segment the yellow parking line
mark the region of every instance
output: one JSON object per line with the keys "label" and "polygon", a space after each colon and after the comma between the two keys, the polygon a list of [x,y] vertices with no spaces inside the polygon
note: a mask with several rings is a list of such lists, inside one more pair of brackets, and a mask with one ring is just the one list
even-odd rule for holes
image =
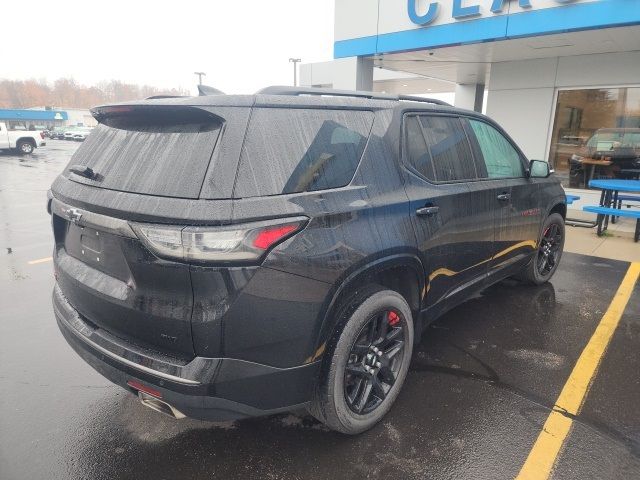
{"label": "yellow parking line", "polygon": [[53,260],[52,257],[47,257],[39,259],[38,259],[26,262],[30,265],[32,265],[48,262]]}
{"label": "yellow parking line", "polygon": [[630,266],[611,303],[579,358],[570,376],[564,386],[534,445],[516,479],[521,480],[537,480],[548,479],[552,471],[553,467],[573,424],[573,420],[564,414],[577,415],[581,408],[591,384],[597,373],[598,368],[631,295],[635,284],[640,274],[640,262],[634,262]]}

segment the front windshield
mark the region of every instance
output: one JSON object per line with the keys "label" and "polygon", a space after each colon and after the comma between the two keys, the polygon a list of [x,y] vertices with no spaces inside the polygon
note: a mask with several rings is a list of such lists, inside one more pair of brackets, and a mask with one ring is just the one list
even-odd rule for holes
{"label": "front windshield", "polygon": [[598,132],[591,137],[587,143],[588,148],[595,148],[600,151],[624,147],[636,148],[640,148],[640,131],[629,132],[619,131],[610,131],[608,132]]}

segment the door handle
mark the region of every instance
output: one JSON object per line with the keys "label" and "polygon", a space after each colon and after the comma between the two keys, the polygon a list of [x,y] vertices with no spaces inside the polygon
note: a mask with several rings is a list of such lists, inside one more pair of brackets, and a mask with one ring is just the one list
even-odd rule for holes
{"label": "door handle", "polygon": [[419,216],[432,216],[438,213],[439,211],[439,207],[437,206],[425,206],[427,207],[418,208],[415,213]]}
{"label": "door handle", "polygon": [[500,201],[508,201],[512,198],[511,197],[510,193],[502,193],[497,196],[497,199]]}

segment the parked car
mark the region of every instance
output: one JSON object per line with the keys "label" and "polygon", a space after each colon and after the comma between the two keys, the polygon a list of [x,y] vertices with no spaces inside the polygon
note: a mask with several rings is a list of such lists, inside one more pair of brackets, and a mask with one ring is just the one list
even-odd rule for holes
{"label": "parked car", "polygon": [[63,139],[66,140],[74,140],[75,130],[76,129],[68,129],[64,131],[63,135]]}
{"label": "parked car", "polygon": [[54,127],[54,128],[50,130],[49,137],[52,139],[62,139],[64,135],[64,129],[61,127]]}
{"label": "parked car", "polygon": [[588,140],[585,145],[576,151],[569,159],[569,164],[570,170],[574,172],[582,168],[582,163],[585,158],[598,160],[606,158],[612,161],[611,170],[616,176],[620,176],[620,170],[636,169],[640,169],[640,128],[604,128],[596,131]]}
{"label": "parked car", "polygon": [[55,285],[52,303],[60,330],[78,354],[104,376],[138,396],[144,405],[172,416],[222,420],[275,413],[303,407],[334,430],[354,435],[371,427],[390,409],[405,381],[414,344],[431,321],[488,286],[514,274],[534,285],[548,281],[557,269],[564,245],[565,194],[546,162],[529,160],[492,119],[433,100],[372,93],[270,87],[252,96],[216,96],[149,100],[92,109],[98,125],[51,187],[49,209],[53,216]]}
{"label": "parked car", "polygon": [[87,136],[91,133],[92,129],[93,128],[87,127],[82,127],[76,129],[72,131],[73,135],[73,140],[75,141],[79,141],[81,142],[85,140]]}
{"label": "parked car", "polygon": [[51,139],[55,139],[57,138],[57,134],[59,130],[60,127],[54,127],[49,130],[49,138]]}
{"label": "parked car", "polygon": [[19,130],[9,129],[5,122],[0,122],[0,150],[13,149],[17,150],[20,154],[31,154],[35,148],[46,145],[43,132],[41,131]]}

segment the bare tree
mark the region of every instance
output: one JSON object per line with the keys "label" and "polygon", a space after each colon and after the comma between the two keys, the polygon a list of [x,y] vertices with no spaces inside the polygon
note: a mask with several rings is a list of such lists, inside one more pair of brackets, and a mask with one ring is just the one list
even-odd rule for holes
{"label": "bare tree", "polygon": [[175,88],[163,89],[147,85],[130,84],[116,80],[103,81],[93,86],[86,86],[78,84],[73,78],[59,78],[51,84],[42,79],[14,80],[0,79],[0,108],[28,108],[38,106],[50,106],[72,108],[89,108],[93,106],[106,103],[141,99],[150,96],[163,94],[174,95],[188,95],[187,91]]}

